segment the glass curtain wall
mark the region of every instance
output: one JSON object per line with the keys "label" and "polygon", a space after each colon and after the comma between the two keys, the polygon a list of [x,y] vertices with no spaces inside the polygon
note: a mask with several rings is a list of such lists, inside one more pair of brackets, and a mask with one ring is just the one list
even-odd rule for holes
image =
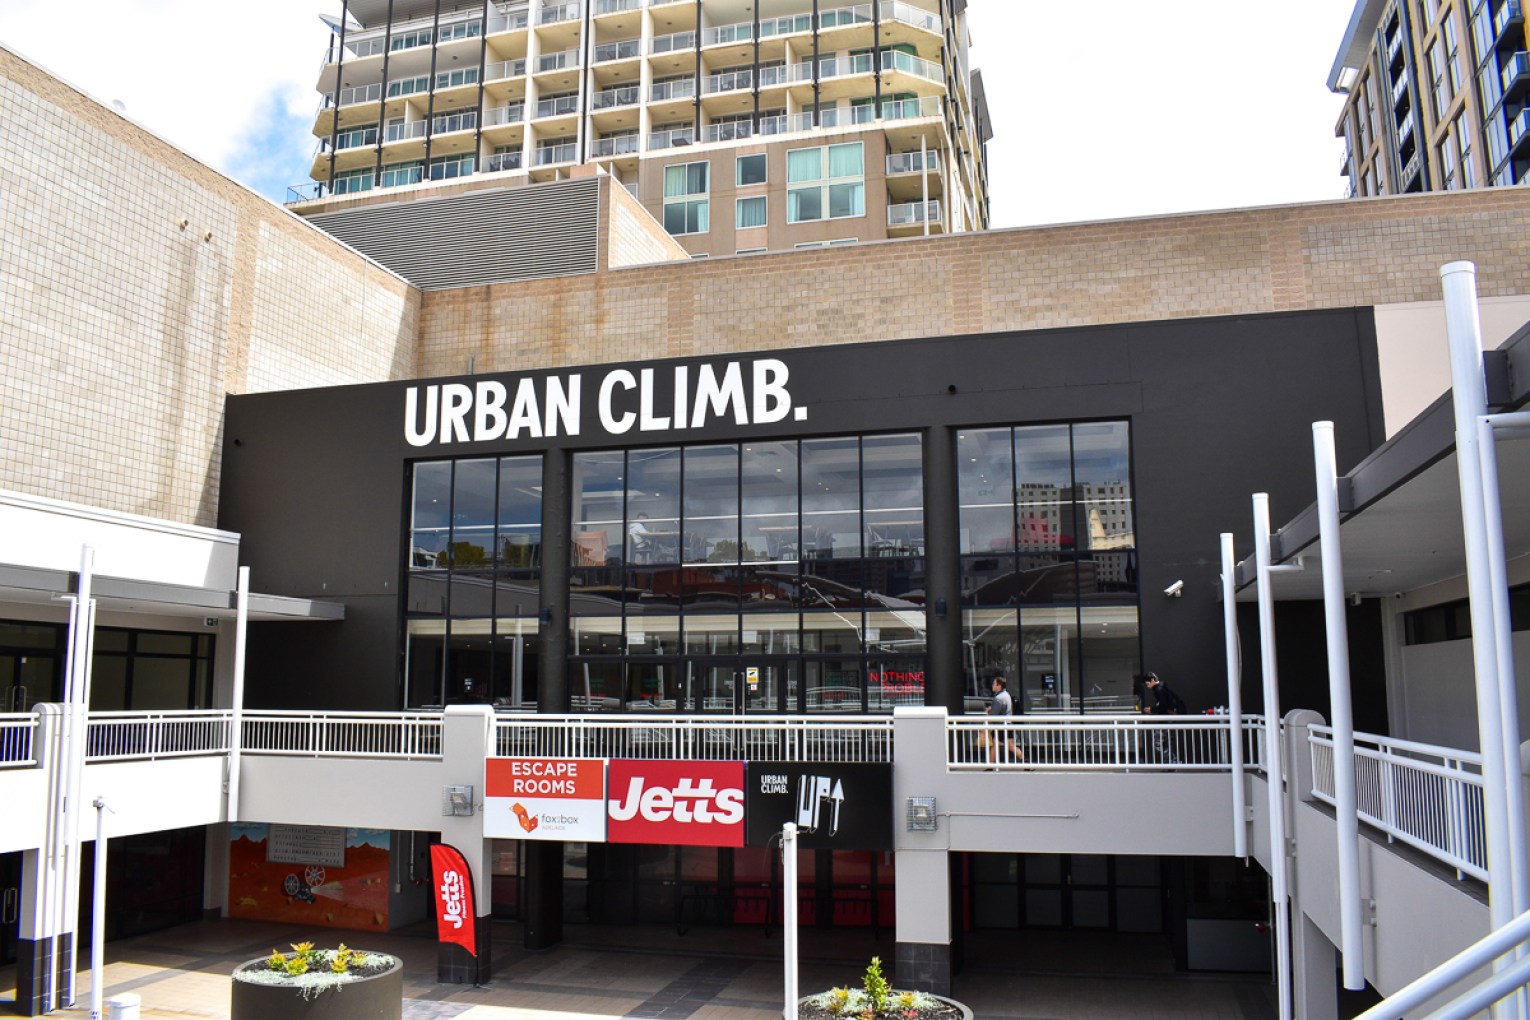
{"label": "glass curtain wall", "polygon": [[536,701],[538,602],[541,556],[541,456],[423,462],[414,466],[408,549],[406,553],[405,704],[410,707],[477,702],[504,708],[534,708]]}
{"label": "glass curtain wall", "polygon": [[571,553],[571,692],[576,709],[599,711],[826,712],[889,711],[895,704],[923,704],[925,656],[922,448],[917,435],[770,441],[575,454],[572,492]]}
{"label": "glass curtain wall", "polygon": [[960,547],[962,558],[964,668],[968,711],[982,711],[994,675],[1005,674],[1019,712],[1121,711],[1135,707],[1130,677],[1141,668],[1129,427],[1123,421],[966,430],[958,433]]}

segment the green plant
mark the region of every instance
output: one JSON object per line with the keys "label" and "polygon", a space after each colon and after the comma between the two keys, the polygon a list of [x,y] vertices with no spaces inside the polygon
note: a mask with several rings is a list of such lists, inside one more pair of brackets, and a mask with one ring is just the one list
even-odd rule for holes
{"label": "green plant", "polygon": [[880,957],[872,957],[863,977],[863,987],[868,1000],[868,1009],[874,1016],[879,1016],[887,1012],[889,997],[889,986],[882,972]]}
{"label": "green plant", "polygon": [[851,993],[849,987],[838,987],[830,990],[824,1002],[824,1008],[837,1017],[847,1011],[851,1000]]}

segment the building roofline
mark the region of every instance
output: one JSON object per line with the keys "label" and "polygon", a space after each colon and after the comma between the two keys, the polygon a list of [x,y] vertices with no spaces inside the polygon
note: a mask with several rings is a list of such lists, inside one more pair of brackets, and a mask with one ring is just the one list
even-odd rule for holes
{"label": "building roofline", "polygon": [[1329,91],[1340,92],[1345,90],[1337,87],[1343,72],[1347,68],[1358,68],[1369,50],[1370,41],[1375,31],[1388,0],[1357,0],[1327,79]]}

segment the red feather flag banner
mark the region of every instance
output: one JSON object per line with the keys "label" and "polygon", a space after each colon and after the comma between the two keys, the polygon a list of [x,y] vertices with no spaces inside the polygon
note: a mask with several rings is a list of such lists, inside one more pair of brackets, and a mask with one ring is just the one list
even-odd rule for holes
{"label": "red feather flag banner", "polygon": [[463,854],[453,846],[436,843],[430,847],[434,885],[434,896],[439,938],[441,942],[458,944],[477,957],[475,929],[476,914],[471,873]]}

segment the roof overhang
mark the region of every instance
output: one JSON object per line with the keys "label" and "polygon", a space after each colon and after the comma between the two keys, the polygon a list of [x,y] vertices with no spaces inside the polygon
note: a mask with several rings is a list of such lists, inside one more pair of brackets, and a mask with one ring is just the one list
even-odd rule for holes
{"label": "roof overhang", "polygon": [[1327,85],[1330,91],[1341,91],[1339,84],[1346,68],[1359,69],[1367,57],[1372,39],[1388,0],[1357,0],[1328,76]]}
{"label": "roof overhang", "polygon": [[[234,619],[237,614],[237,592],[213,588],[201,588],[104,576],[93,577],[91,594],[99,611],[155,615],[173,618]],[[0,563],[0,602],[48,605],[78,592],[79,573]],[[248,618],[253,621],[288,621],[343,620],[345,606],[340,603],[251,593]]]}
{"label": "roof overhang", "polygon": [[[1369,597],[1404,593],[1466,574],[1453,404],[1448,392],[1338,481],[1344,592]],[[1271,573],[1271,592],[1277,601],[1323,598],[1318,511],[1315,502],[1293,517],[1272,536],[1272,564],[1299,565],[1303,569]],[[1530,554],[1530,441],[1504,437],[1497,442],[1504,545],[1509,560]],[[1499,350],[1485,354],[1490,410],[1514,410],[1530,401],[1530,325],[1519,329]],[[1251,556],[1239,562],[1236,572],[1239,602],[1255,599],[1255,562]]]}

